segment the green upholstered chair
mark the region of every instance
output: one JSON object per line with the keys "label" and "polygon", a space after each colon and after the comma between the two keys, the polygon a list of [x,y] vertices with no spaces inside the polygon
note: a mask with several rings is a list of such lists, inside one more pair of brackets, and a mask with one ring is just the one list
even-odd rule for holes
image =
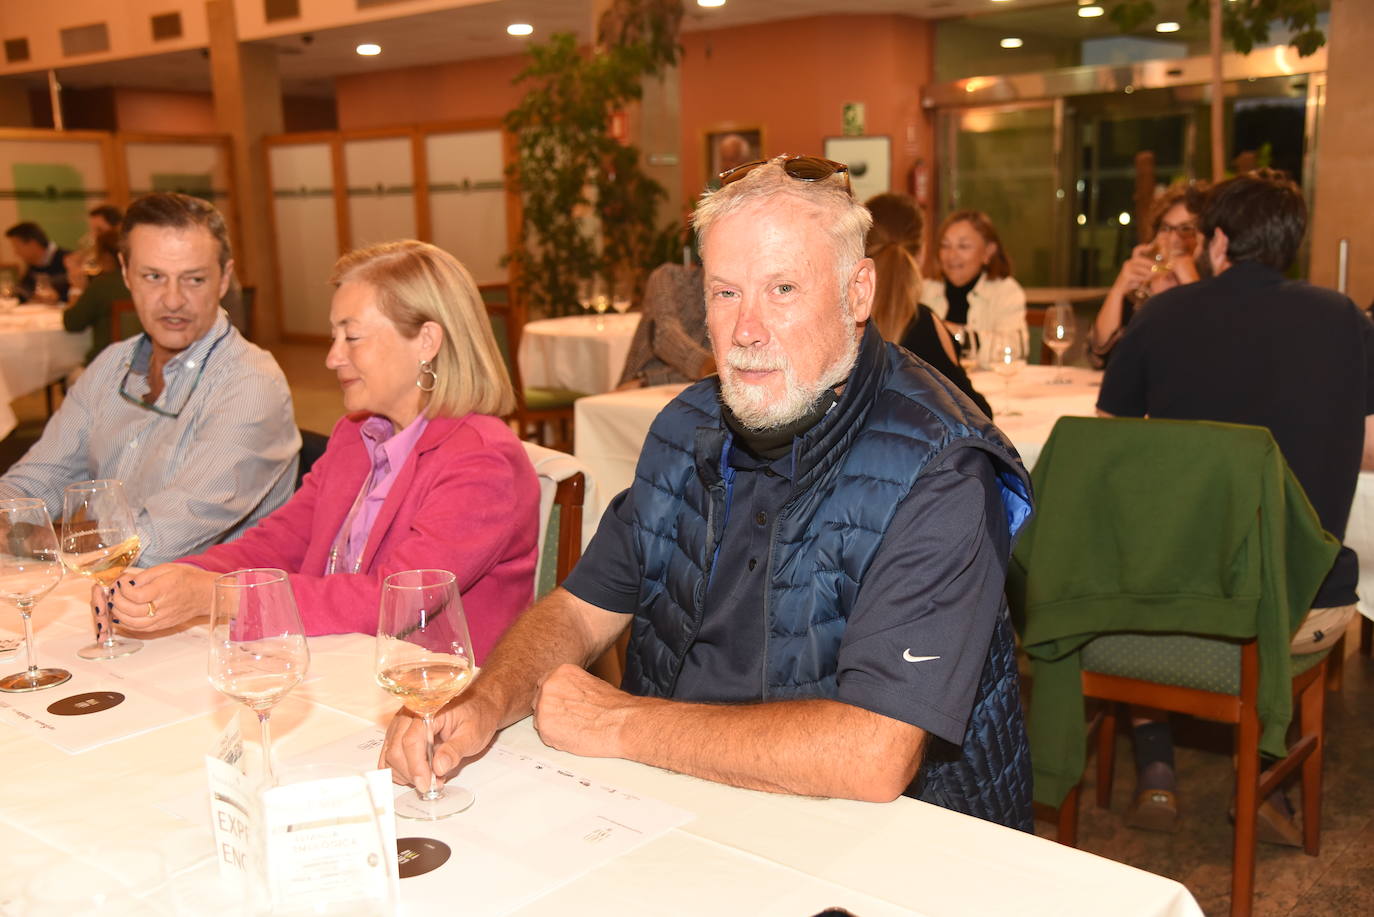
{"label": "green upholstered chair", "polygon": [[524,323],[515,319],[517,310],[510,299],[508,284],[479,286],[491,322],[494,335],[500,348],[515,390],[517,405],[511,417],[516,422],[518,435],[523,439],[539,441],[565,452],[571,450],[573,439],[573,402],[586,394],[568,389],[524,387],[517,360],[519,329]]}
{"label": "green upholstered chair", "polygon": [[[1325,533],[1266,429],[1200,422],[1067,418],[1060,421],[1034,470],[1038,517],[1018,546],[1008,592],[1021,617],[1025,645],[1035,661],[1031,724],[1033,756],[1051,747],[1081,763],[1082,742],[1036,746],[1037,729],[1068,737],[1049,713],[1077,708],[1036,706],[1064,687],[1063,668],[1049,674],[1066,660],[1076,667],[1083,697],[1101,702],[1097,725],[1097,802],[1105,808],[1110,802],[1118,710],[1121,703],[1172,711],[1235,725],[1236,779],[1231,914],[1250,914],[1253,900],[1257,809],[1269,794],[1301,767],[1304,850],[1315,856],[1319,842],[1324,699],[1328,653],[1290,655],[1287,642],[1335,554],[1335,540]],[[1290,679],[1301,733],[1278,764],[1260,774],[1261,713],[1266,711],[1281,745],[1289,695],[1277,677]],[[1078,791],[1075,785],[1058,804],[1059,839],[1075,843]],[[1037,762],[1037,798],[1044,768],[1049,786],[1072,778],[1072,768]],[[1262,677],[1261,657],[1271,668],[1268,682]]]}

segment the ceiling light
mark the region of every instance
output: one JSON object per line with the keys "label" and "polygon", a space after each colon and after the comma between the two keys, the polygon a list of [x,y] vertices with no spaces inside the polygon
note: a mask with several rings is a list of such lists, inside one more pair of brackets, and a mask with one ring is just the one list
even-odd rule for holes
{"label": "ceiling light", "polygon": [[1076,218],[1076,221],[1079,226],[1084,226],[1087,222],[1087,218],[1085,214],[1079,213]]}
{"label": "ceiling light", "polygon": [[527,23],[514,23],[507,26],[506,30],[509,35],[519,37],[530,36],[534,30],[532,25]]}
{"label": "ceiling light", "polygon": [[379,44],[371,43],[364,43],[358,45],[355,49],[356,53],[363,56],[375,56],[380,54],[382,49]]}
{"label": "ceiling light", "polygon": [[1023,43],[1022,39],[1015,37],[1002,38],[1000,42],[1000,46],[1005,49],[1013,49],[1022,47]]}
{"label": "ceiling light", "polygon": [[1088,6],[1082,6],[1077,9],[1077,15],[1082,18],[1094,18],[1104,15],[1104,11],[1101,6],[1093,5]]}
{"label": "ceiling light", "polygon": [[1162,33],[1169,33],[1178,32],[1181,28],[1180,23],[1173,21],[1165,21],[1157,24],[1155,31]]}
{"label": "ceiling light", "polygon": [[697,0],[697,5],[701,7],[710,8],[717,8],[725,5],[726,0]]}
{"label": "ceiling light", "polygon": [[1118,216],[1118,222],[1123,226],[1129,225],[1131,222],[1131,216],[1129,212],[1121,212]]}

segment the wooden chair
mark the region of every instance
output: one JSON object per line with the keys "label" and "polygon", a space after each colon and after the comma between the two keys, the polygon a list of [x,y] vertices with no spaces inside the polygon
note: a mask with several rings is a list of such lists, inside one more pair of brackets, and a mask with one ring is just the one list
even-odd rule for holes
{"label": "wooden chair", "polygon": [[[1103,704],[1096,723],[1098,805],[1109,806],[1119,703],[1169,710],[1235,726],[1235,792],[1231,915],[1249,915],[1253,904],[1257,814],[1263,800],[1301,767],[1303,841],[1306,852],[1315,856],[1319,845],[1325,690],[1329,652],[1289,655],[1287,624],[1307,608],[1290,608],[1291,586],[1314,590],[1335,551],[1266,429],[1187,421],[1062,418],[1038,460],[1034,477],[1039,506],[1037,519],[1018,545],[1008,595],[1024,614],[1024,645],[1047,680],[1032,687],[1032,734],[1054,736],[1063,686],[1061,660],[1077,651],[1076,675],[1084,697]],[[1260,774],[1260,655],[1292,684],[1265,682],[1267,692],[1293,691],[1300,732],[1279,763]],[[1072,755],[1049,781],[1058,790],[1082,761],[1072,735],[1059,731],[1062,740],[1045,753]],[[1071,789],[1056,813],[1062,842],[1075,843],[1079,787]],[[1262,612],[1231,596],[1257,596],[1288,577]],[[1244,544],[1246,564],[1229,566]],[[1285,566],[1285,576],[1269,573],[1269,565]]]}
{"label": "wooden chair", "polygon": [[[587,484],[584,472],[576,472],[556,482],[552,504],[544,529],[544,537],[536,572],[535,597],[541,598],[565,580],[581,557],[583,514]],[[628,628],[626,633],[587,669],[592,673],[618,688],[623,675],[628,634]],[[526,442],[526,451],[539,472],[541,453],[547,455],[554,451]]]}
{"label": "wooden chair", "polygon": [[502,351],[516,396],[516,408],[509,418],[515,422],[517,434],[523,440],[539,442],[559,451],[570,452],[573,444],[573,403],[582,393],[561,389],[528,388],[524,386],[518,365],[519,335],[524,323],[523,309],[511,299],[509,287],[506,283],[479,286],[498,345]]}
{"label": "wooden chair", "polygon": [[[110,326],[111,342],[125,338],[125,329],[129,327],[131,335],[139,332],[133,329],[141,328],[134,303],[131,299],[114,300],[111,305]],[[132,326],[126,321],[126,317],[133,317]]]}

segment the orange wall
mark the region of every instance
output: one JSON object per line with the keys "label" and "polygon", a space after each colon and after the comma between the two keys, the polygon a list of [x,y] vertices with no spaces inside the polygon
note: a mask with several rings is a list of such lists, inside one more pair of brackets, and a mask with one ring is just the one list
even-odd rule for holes
{"label": "orange wall", "polygon": [[889,135],[892,143],[892,189],[905,190],[907,173],[917,157],[932,162],[933,147],[929,122],[920,106],[920,91],[933,74],[933,27],[925,21],[898,15],[833,15],[684,34],[682,66],[683,178],[686,200],[696,198],[706,180],[705,134],[733,127],[761,128],[765,156],[788,152],[822,154],[824,137],[840,135],[844,102],[864,102],[866,111],[866,135]]}
{"label": "orange wall", "polygon": [[[824,137],[840,135],[843,103],[864,102],[868,135],[888,135],[892,142],[892,188],[905,190],[913,162],[934,160],[930,121],[920,107],[920,92],[933,74],[933,27],[927,21],[898,15],[834,15],[684,34],[681,85],[683,191],[686,201],[695,200],[705,183],[705,133],[731,127],[762,127],[766,154],[786,152],[822,153]],[[510,82],[524,64],[524,56],[509,56],[335,78],[339,128],[345,130],[395,126],[436,121],[499,118],[516,105],[524,92]]]}
{"label": "orange wall", "polygon": [[338,77],[335,82],[339,129],[346,130],[385,127],[439,121],[489,119],[500,118],[517,105],[524,91],[512,85],[512,80],[527,62],[523,54]]}
{"label": "orange wall", "polygon": [[117,128],[122,131],[153,133],[210,134],[218,132],[212,98],[209,93],[143,90],[129,89],[116,89],[115,94]]}

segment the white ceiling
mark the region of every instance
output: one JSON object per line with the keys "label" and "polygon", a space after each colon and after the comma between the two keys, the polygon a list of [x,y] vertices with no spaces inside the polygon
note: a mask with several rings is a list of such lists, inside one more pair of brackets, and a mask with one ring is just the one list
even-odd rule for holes
{"label": "white ceiling", "polygon": [[[517,53],[527,40],[507,36],[505,26],[521,20],[535,25],[534,40],[561,31],[572,31],[585,39],[590,28],[592,0],[497,0],[447,10],[265,40],[278,49],[284,90],[290,94],[330,95],[334,76]],[[724,8],[700,8],[694,0],[685,0],[684,30],[692,31],[835,13],[891,13],[935,19],[1067,3],[1067,0],[820,0],[728,0]],[[208,91],[210,84],[208,53],[197,50],[59,69],[62,84],[75,89],[108,86]],[[375,42],[384,48],[380,55],[369,58],[358,56],[353,49],[361,42]],[[26,77],[37,85],[47,79],[41,72]]]}

